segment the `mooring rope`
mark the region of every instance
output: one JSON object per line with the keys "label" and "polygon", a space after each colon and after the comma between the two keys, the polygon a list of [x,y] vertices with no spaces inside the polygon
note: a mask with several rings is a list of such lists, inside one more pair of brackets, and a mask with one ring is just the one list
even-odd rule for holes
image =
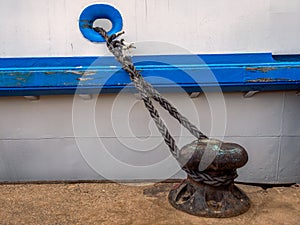
{"label": "mooring rope", "polygon": [[[128,49],[133,48],[132,44],[125,43],[124,39],[118,40],[116,39],[125,32],[121,32],[108,36],[106,31],[100,27],[94,27],[93,29],[101,35],[105,39],[108,49],[115,57],[117,61],[121,64],[123,69],[129,74],[131,80],[140,94],[145,106],[149,112],[165,142],[168,146],[172,155],[178,160],[179,154],[179,149],[176,144],[174,139],[171,135],[166,126],[160,117],[158,112],[152,103],[151,98],[158,102],[172,116],[192,134],[199,140],[202,139],[207,139],[209,138],[205,135],[185,117],[168,101],[164,98],[161,95],[149,82],[145,81],[143,77],[133,64],[131,56],[126,55],[125,53]],[[193,171],[182,165],[182,169],[194,180],[198,182],[202,182],[209,185],[214,186],[229,185],[237,176],[236,171],[233,171],[229,174],[218,176],[212,176],[203,171]]]}
{"label": "mooring rope", "polygon": [[99,27],[95,27],[94,30],[100,34],[106,40],[107,46],[110,51],[121,64],[124,70],[129,73],[131,81],[132,81],[139,92],[144,103],[159,130],[170,149],[172,154],[177,158],[178,154],[178,148],[173,138],[167,128],[163,122],[160,118],[158,112],[153,105],[151,99],[152,98],[156,101],[165,109],[176,119],[193,135],[198,139],[207,139],[207,137],[194,125],[185,117],[181,114],[178,111],[171,103],[161,96],[159,92],[153,88],[151,84],[144,80],[144,79],[140,73],[135,67],[130,56],[124,54],[124,49],[129,48],[124,44],[124,40],[122,38],[120,41],[115,39],[117,38],[125,32],[122,32],[108,36],[105,30]]}
{"label": "mooring rope", "polygon": [[215,187],[224,186],[228,185],[234,182],[234,179],[238,177],[236,170],[227,171],[227,173],[223,175],[213,176],[212,176],[207,173],[202,171],[190,170],[189,168],[185,167],[181,168],[195,181],[197,182],[201,182]]}

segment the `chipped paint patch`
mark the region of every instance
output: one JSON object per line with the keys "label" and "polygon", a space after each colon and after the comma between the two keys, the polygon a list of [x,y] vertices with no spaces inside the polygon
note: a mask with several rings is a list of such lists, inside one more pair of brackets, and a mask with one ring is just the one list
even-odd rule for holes
{"label": "chipped paint patch", "polygon": [[64,71],[47,71],[43,73],[47,75],[52,75],[60,73],[71,74],[73,74],[83,76],[91,76],[96,74],[98,72],[96,71],[90,71],[84,70],[86,71],[71,70],[68,70]]}

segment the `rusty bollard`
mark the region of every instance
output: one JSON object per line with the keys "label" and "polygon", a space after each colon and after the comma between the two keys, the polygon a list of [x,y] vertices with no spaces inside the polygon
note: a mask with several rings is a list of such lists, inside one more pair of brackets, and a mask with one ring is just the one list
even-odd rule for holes
{"label": "rusty bollard", "polygon": [[[221,218],[240,215],[248,210],[250,206],[250,201],[244,192],[234,185],[234,180],[237,176],[236,169],[245,165],[248,160],[248,156],[246,150],[238,144],[232,143],[225,143],[215,139],[201,139],[193,142],[183,147],[179,153],[178,161],[181,165],[188,175],[187,179],[175,188],[171,190],[168,197],[171,205],[177,209],[197,216]],[[210,164],[203,171],[199,170],[199,165],[208,163],[204,160],[208,160]],[[207,157],[207,152],[209,153],[210,157]]]}

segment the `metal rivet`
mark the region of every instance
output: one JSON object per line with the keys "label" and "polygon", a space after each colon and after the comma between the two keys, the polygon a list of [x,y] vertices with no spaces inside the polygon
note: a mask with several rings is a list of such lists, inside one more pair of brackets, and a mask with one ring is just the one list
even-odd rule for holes
{"label": "metal rivet", "polygon": [[189,97],[192,98],[196,98],[200,96],[201,92],[191,92],[190,94],[189,92]]}
{"label": "metal rivet", "polygon": [[245,93],[244,93],[243,97],[244,95],[244,98],[248,98],[252,97],[256,94],[260,92],[256,90],[257,91],[249,91]]}
{"label": "metal rivet", "polygon": [[31,101],[35,101],[40,100],[40,96],[24,96],[24,98]]}
{"label": "metal rivet", "polygon": [[93,97],[93,95],[91,94],[79,94],[79,97],[84,100],[91,100]]}

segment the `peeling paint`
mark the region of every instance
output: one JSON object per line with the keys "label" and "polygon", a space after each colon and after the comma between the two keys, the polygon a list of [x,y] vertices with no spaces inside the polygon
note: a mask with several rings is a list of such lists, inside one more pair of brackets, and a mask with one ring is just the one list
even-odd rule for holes
{"label": "peeling paint", "polygon": [[16,80],[21,81],[25,81],[26,79],[21,77],[17,77]]}
{"label": "peeling paint", "polygon": [[268,67],[266,66],[264,67],[248,67],[244,68],[248,71],[255,72],[261,72],[265,73],[273,70],[284,69],[300,69],[300,66],[287,66],[281,67],[283,66],[278,67],[274,66],[276,67],[272,66],[273,67],[269,66]]}
{"label": "peeling paint", "polygon": [[93,78],[90,78],[80,77],[78,78],[77,79],[77,80],[82,81],[93,80]]}
{"label": "peeling paint", "polygon": [[92,27],[88,24],[83,24],[82,27],[83,28],[91,29]]}
{"label": "peeling paint", "polygon": [[94,75],[98,72],[96,71],[80,71],[72,70],[68,70],[63,73],[68,73],[84,76],[89,76]]}
{"label": "peeling paint", "polygon": [[91,76],[96,74],[98,72],[96,71],[86,71],[81,75],[84,76]]}
{"label": "peeling paint", "polygon": [[18,77],[25,77],[23,76],[27,77],[31,75],[32,74],[31,70],[30,72],[13,72],[9,73],[9,76]]}
{"label": "peeling paint", "polygon": [[246,80],[246,82],[278,82],[282,81],[287,82],[285,81],[289,81],[291,82],[296,80],[292,80],[284,78],[258,78],[256,79],[250,80]]}
{"label": "peeling paint", "polygon": [[273,70],[280,69],[277,67],[246,67],[247,72],[248,71],[257,72],[261,72],[265,73]]}
{"label": "peeling paint", "polygon": [[[277,90],[299,90],[300,78],[300,62],[291,62],[277,63],[267,61],[270,57],[265,58],[266,54],[240,55],[225,55],[207,56],[205,55],[201,56],[207,63],[208,68],[212,69],[216,79],[220,83],[214,83],[209,77],[202,73],[202,64],[193,61],[193,56],[186,55],[178,56],[136,56],[135,61],[140,62],[146,62],[139,64],[139,69],[143,69],[143,75],[154,85],[158,87],[163,91],[178,91],[171,83],[160,79],[171,80],[189,92],[197,92],[201,91],[198,84],[214,89],[218,84],[225,92],[232,91],[242,91],[257,90],[266,90],[270,91]],[[42,95],[49,94],[64,93],[70,94],[80,85],[87,89],[92,89],[96,86],[100,86],[108,92],[116,92],[126,87],[133,87],[127,74],[117,63],[116,65],[113,57],[103,57],[101,63],[94,65],[92,64],[98,57],[62,57],[60,58],[44,58],[0,59],[0,96],[17,95]],[[181,68],[193,72],[193,79],[182,72]],[[156,57],[161,61],[169,62],[168,66],[153,62]],[[113,79],[109,78],[113,75]]]}
{"label": "peeling paint", "polygon": [[71,74],[73,74],[83,76],[91,76],[96,74],[98,72],[96,71],[84,71],[72,70],[69,70],[65,71],[47,71],[43,73],[47,75],[52,75],[60,73]]}

